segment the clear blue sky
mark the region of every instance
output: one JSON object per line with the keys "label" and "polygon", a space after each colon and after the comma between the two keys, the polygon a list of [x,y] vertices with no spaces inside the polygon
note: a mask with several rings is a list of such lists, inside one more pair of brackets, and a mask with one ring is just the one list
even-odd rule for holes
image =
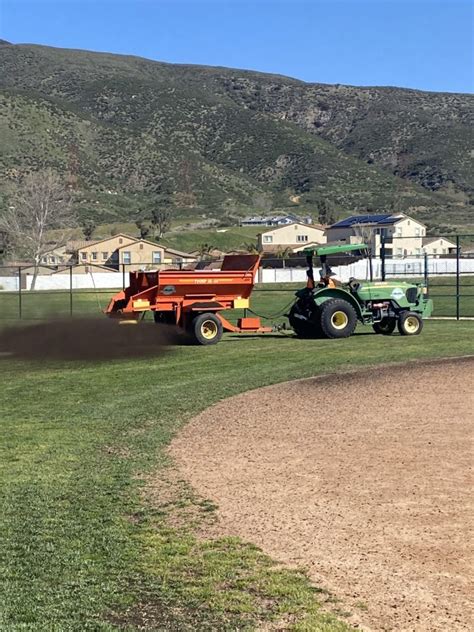
{"label": "clear blue sky", "polygon": [[362,85],[392,85],[432,90],[471,92],[473,87],[473,4],[469,0],[117,0],[0,0],[0,37],[14,43],[39,43],[54,46],[133,54],[161,61],[215,65],[251,69],[288,75],[308,81]]}

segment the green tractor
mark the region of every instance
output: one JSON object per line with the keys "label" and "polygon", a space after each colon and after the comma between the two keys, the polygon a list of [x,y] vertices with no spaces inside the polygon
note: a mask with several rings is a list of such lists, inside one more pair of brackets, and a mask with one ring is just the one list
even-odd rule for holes
{"label": "green tractor", "polygon": [[[308,265],[307,276],[307,287],[296,292],[297,299],[288,315],[290,324],[298,337],[307,338],[346,338],[354,332],[358,321],[365,325],[371,325],[376,333],[386,335],[392,334],[397,326],[400,333],[405,336],[419,334],[423,326],[423,318],[430,316],[433,308],[432,301],[428,297],[426,284],[422,283],[411,283],[395,281],[373,281],[369,248],[364,244],[345,244],[341,245],[326,245],[304,251]],[[348,283],[337,285],[332,278],[334,276],[327,262],[327,257],[332,255],[349,257],[356,255],[356,260],[367,256],[370,266],[370,281],[359,281],[353,278],[349,279]],[[313,256],[319,257],[321,263],[320,278],[319,282],[315,282],[313,274]]]}

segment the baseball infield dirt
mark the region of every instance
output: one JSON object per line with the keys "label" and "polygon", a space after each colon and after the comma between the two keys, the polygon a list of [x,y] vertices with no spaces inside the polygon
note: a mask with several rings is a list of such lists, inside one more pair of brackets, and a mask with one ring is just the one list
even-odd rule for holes
{"label": "baseball infield dirt", "polygon": [[473,427],[474,359],[465,359],[379,368],[276,385],[246,393],[218,403],[195,418],[174,441],[170,450],[179,468],[199,494],[218,504],[218,535],[236,535],[255,543],[278,561],[305,569],[316,584],[330,590],[339,601],[338,607],[350,611],[349,622],[368,630],[465,631],[473,627],[473,540],[474,510],[472,502]]}

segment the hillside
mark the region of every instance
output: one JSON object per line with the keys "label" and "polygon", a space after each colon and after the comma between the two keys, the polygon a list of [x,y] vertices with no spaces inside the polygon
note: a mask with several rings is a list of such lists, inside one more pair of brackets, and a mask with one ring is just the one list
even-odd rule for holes
{"label": "hillside", "polygon": [[451,224],[468,220],[474,187],[468,154],[472,143],[468,122],[473,99],[467,95],[439,94],[392,88],[359,88],[304,83],[284,77],[237,70],[160,63],[138,58],[1,42],[0,47],[0,171],[4,193],[10,181],[27,169],[50,166],[66,174],[75,191],[81,215],[94,217],[99,223],[133,219],[139,209],[155,203],[171,204],[182,214],[222,216],[296,207],[313,213],[321,200],[328,200],[336,215],[372,209],[405,210],[424,219]]}

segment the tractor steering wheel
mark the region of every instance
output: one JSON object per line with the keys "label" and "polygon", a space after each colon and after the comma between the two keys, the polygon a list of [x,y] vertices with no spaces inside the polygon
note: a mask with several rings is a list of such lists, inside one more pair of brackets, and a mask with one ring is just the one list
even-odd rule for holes
{"label": "tractor steering wheel", "polygon": [[361,285],[354,277],[351,277],[348,282],[349,288],[353,291],[358,291]]}

